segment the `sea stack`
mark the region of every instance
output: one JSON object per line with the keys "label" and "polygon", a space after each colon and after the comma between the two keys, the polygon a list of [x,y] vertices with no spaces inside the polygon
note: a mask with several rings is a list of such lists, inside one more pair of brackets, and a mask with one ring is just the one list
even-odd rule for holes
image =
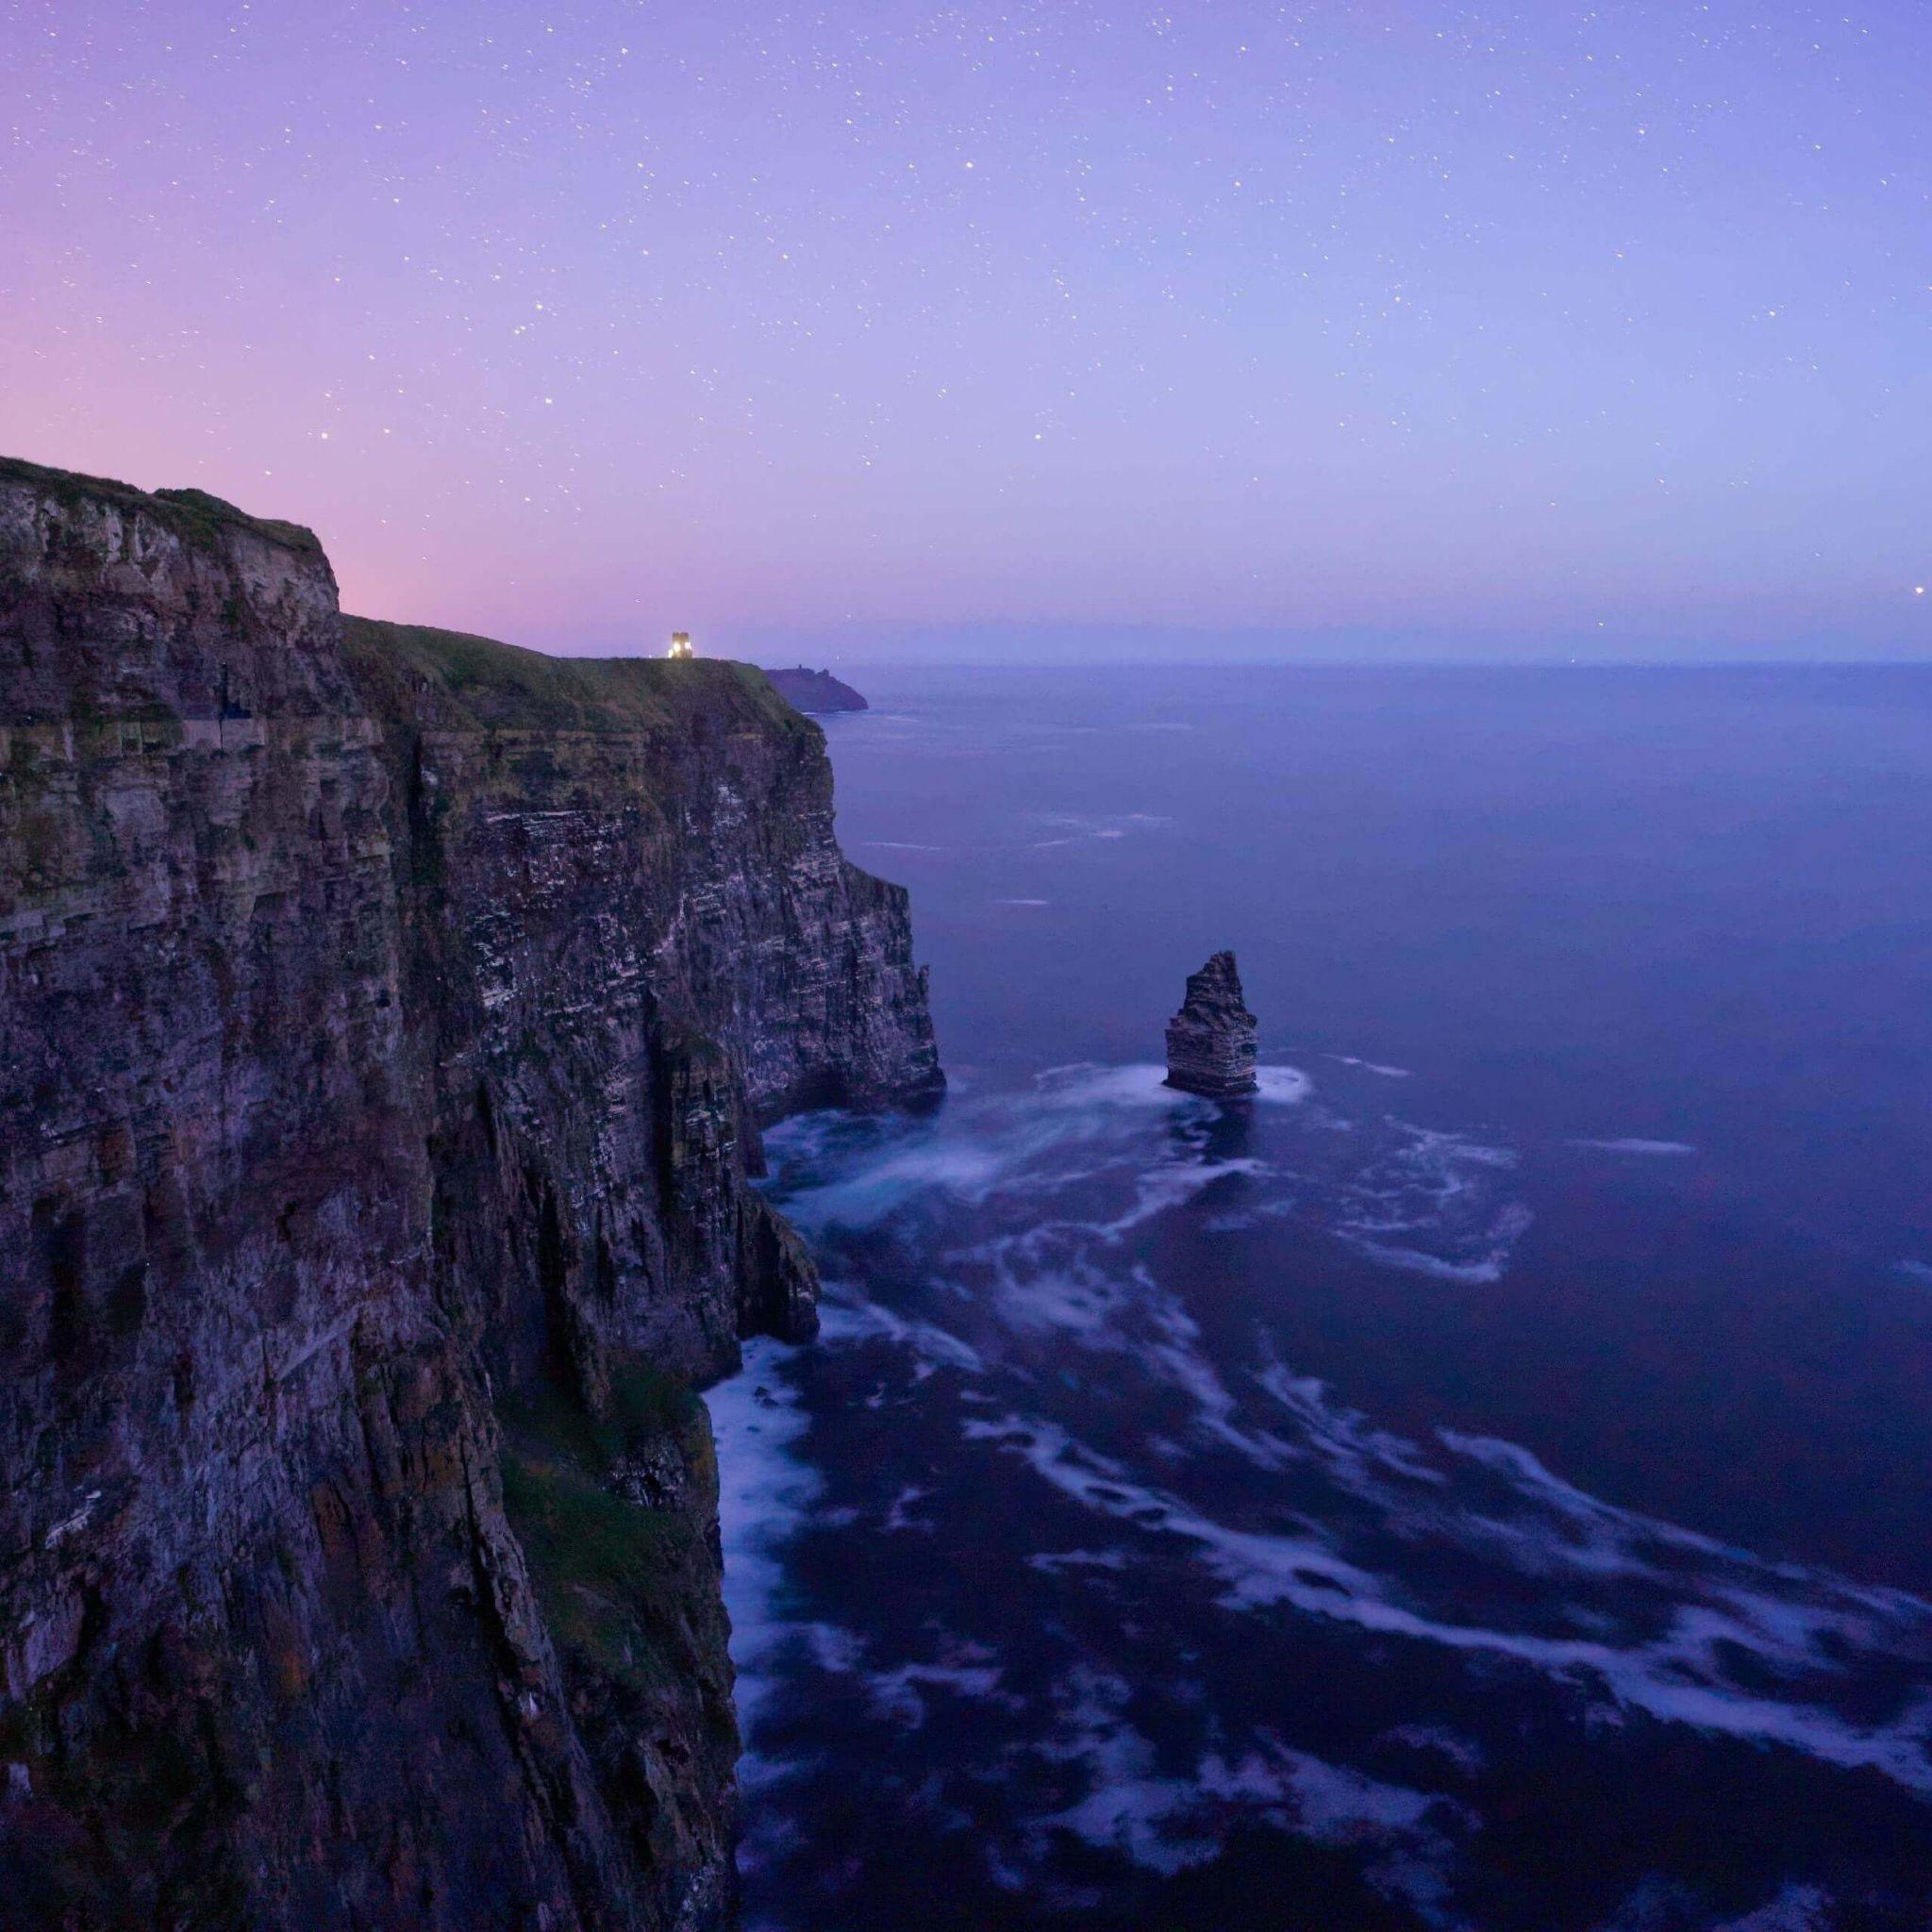
{"label": "sea stack", "polygon": [[1189,976],[1184,1004],[1166,1027],[1167,1085],[1185,1091],[1218,1098],[1239,1098],[1259,1091],[1256,1072],[1257,1022],[1245,1007],[1234,952],[1224,950],[1211,957],[1202,969]]}

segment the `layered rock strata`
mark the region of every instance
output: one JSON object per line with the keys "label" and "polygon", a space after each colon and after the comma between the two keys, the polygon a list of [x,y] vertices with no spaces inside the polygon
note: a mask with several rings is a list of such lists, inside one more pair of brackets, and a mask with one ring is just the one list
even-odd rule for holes
{"label": "layered rock strata", "polygon": [[732,1367],[744,1333],[809,1334],[816,1323],[810,1258],[756,1191],[759,1124],[794,1107],[917,1101],[941,1078],[904,896],[839,855],[822,736],[744,666],[554,660],[480,640],[344,620],[316,540],[190,491],[160,493],[0,463],[0,1924],[93,1928],[697,1928],[729,1922],[736,1757],[708,1427],[691,1388]]}
{"label": "layered rock strata", "polygon": [[1257,1092],[1257,1019],[1245,1007],[1234,953],[1222,950],[1211,957],[1201,970],[1189,975],[1183,1006],[1166,1026],[1167,1085],[1190,1092],[1219,1098],[1236,1098]]}

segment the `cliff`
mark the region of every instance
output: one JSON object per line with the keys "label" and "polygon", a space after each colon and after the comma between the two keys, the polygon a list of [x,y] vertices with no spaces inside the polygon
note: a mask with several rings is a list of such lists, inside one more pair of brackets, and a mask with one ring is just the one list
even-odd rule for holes
{"label": "cliff", "polygon": [[691,1928],[729,1923],[735,1749],[708,1424],[691,1388],[734,1365],[741,1334],[813,1329],[810,1259],[754,1189],[760,1123],[799,1105],[917,1101],[940,1081],[904,893],[852,868],[836,850],[823,738],[742,666],[551,660],[482,640],[343,619],[316,540],[190,491],[158,493],[0,462],[0,1924],[72,1927]]}
{"label": "cliff", "polygon": [[765,675],[778,693],[802,713],[828,713],[868,710],[868,702],[859,692],[825,670],[812,670],[803,666],[790,669],[767,669]]}

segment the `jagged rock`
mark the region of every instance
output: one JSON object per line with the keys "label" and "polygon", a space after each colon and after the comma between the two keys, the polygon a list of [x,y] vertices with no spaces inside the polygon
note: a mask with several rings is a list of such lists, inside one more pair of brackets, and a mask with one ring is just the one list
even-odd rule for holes
{"label": "jagged rock", "polygon": [[638,1932],[721,1925],[729,1915],[736,1751],[708,1424],[687,1389],[735,1365],[745,1332],[809,1333],[816,1283],[804,1246],[755,1190],[760,1124],[801,1105],[918,1100],[941,1079],[903,891],[858,872],[837,850],[823,735],[740,666],[555,660],[485,641],[343,619],[316,540],[192,491],[159,495],[0,460],[0,1921],[72,1931],[301,1926],[319,1932]]}
{"label": "jagged rock", "polygon": [[1224,950],[1214,954],[1201,970],[1188,976],[1185,1002],[1166,1026],[1167,1085],[1190,1092],[1224,1099],[1256,1093],[1257,1020],[1245,1008],[1234,954]]}

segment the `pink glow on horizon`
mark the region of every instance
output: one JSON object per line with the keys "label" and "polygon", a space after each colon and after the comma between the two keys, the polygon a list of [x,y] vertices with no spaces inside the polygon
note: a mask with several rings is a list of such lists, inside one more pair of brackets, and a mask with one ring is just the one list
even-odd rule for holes
{"label": "pink glow on horizon", "polygon": [[1924,655],[1932,637],[1922,504],[1932,423],[1925,235],[1932,150],[1916,78],[1932,67],[1932,13],[1894,0],[1842,20],[1798,5],[1462,8],[1224,5],[1158,19],[1108,5],[665,12],[586,0],[542,20],[505,4],[336,10],[60,3],[17,6],[4,93],[12,142],[0,316],[0,449],[152,487],[189,483],[319,530],[352,608],[572,649],[654,648],[676,624],[749,650],[839,638],[862,654],[1055,654],[1052,637],[1132,636],[1174,655]]}

